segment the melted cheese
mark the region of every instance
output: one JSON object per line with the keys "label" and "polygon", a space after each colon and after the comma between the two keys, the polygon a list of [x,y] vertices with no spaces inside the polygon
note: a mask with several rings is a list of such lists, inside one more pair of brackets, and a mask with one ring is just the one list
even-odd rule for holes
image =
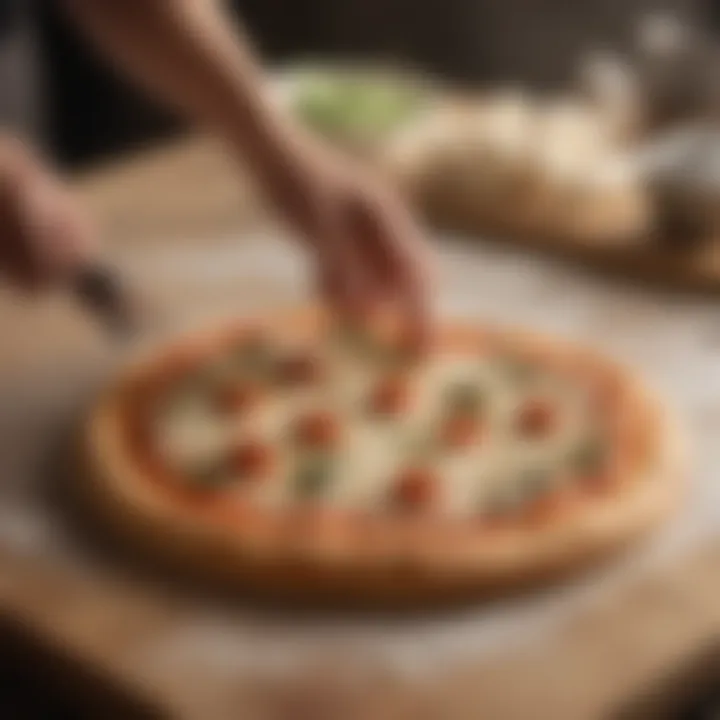
{"label": "melted cheese", "polygon": [[[249,413],[220,414],[208,400],[207,386],[199,383],[194,390],[163,404],[156,426],[157,442],[168,463],[189,477],[242,441],[259,441],[278,454],[275,475],[242,489],[260,505],[277,508],[297,502],[296,473],[309,452],[298,447],[292,431],[298,418],[309,411],[328,411],[339,418],[343,438],[332,459],[331,476],[321,500],[336,507],[380,510],[388,504],[396,475],[405,468],[419,465],[433,468],[440,482],[438,510],[463,516],[483,511],[507,487],[520,494],[528,477],[543,473],[549,483],[566,482],[570,454],[591,435],[593,425],[584,391],[570,380],[539,369],[518,376],[501,358],[444,353],[427,362],[412,379],[411,407],[397,417],[377,417],[368,406],[368,394],[383,375],[376,363],[358,361],[357,357],[335,352],[327,354],[328,374],[325,381],[296,389],[278,388]],[[468,448],[452,449],[442,446],[437,433],[447,410],[447,391],[459,382],[479,388],[483,399],[477,412],[482,431],[478,441]],[[547,437],[536,439],[520,437],[513,421],[519,406],[530,398],[544,399],[557,415],[558,428]],[[225,469],[222,487],[248,484]]]}

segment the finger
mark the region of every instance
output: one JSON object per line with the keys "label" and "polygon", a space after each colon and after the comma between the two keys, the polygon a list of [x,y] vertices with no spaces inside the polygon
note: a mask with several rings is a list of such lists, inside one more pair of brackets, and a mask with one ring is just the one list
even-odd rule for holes
{"label": "finger", "polygon": [[378,199],[365,206],[356,219],[367,261],[372,264],[377,282],[383,286],[381,291],[386,298],[398,303],[406,321],[407,329],[412,342],[423,345],[427,342],[429,330],[429,299],[431,286],[428,270],[429,265],[425,242],[410,216],[405,214],[401,206]]}
{"label": "finger", "polygon": [[430,339],[432,324],[432,300],[434,287],[427,243],[424,237],[414,223],[400,219],[394,236],[398,242],[397,246],[400,283],[402,298],[405,304],[410,327],[410,335],[418,347],[427,347]]}
{"label": "finger", "polygon": [[320,224],[315,241],[320,269],[321,287],[325,296],[335,308],[341,312],[354,318],[361,318],[367,310],[367,273],[353,236],[352,228],[348,220],[347,207],[343,199],[335,198],[328,202],[320,217]]}

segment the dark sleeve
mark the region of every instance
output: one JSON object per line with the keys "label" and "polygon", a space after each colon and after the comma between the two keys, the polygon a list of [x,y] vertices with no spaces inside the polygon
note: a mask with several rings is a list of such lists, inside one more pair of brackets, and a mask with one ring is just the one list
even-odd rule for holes
{"label": "dark sleeve", "polygon": [[704,26],[712,33],[720,36],[720,0],[700,0],[701,21]]}
{"label": "dark sleeve", "polygon": [[20,8],[21,4],[24,0],[0,0],[0,43],[12,32],[14,24],[18,21]]}

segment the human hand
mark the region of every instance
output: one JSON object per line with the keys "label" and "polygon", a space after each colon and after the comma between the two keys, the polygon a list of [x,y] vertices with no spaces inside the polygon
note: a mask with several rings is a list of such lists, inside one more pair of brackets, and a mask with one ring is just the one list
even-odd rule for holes
{"label": "human hand", "polygon": [[272,171],[263,178],[270,197],[300,233],[316,257],[321,291],[334,307],[351,316],[363,316],[382,306],[389,306],[400,312],[411,342],[417,345],[426,343],[429,327],[430,268],[428,254],[422,234],[402,201],[377,178],[348,160],[304,138],[286,149]]}
{"label": "human hand", "polygon": [[57,283],[71,280],[94,256],[95,234],[89,219],[69,190],[22,142],[13,138],[1,137],[0,142],[0,273],[16,285],[26,290],[38,290]]}

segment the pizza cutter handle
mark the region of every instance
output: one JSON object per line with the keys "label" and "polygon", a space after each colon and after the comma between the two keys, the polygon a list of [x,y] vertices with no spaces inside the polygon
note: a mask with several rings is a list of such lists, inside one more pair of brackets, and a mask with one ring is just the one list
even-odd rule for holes
{"label": "pizza cutter handle", "polygon": [[77,300],[104,324],[113,334],[124,335],[130,334],[134,327],[134,320],[131,300],[120,273],[114,268],[101,262],[95,262],[82,267],[75,275],[72,282],[72,288]]}

